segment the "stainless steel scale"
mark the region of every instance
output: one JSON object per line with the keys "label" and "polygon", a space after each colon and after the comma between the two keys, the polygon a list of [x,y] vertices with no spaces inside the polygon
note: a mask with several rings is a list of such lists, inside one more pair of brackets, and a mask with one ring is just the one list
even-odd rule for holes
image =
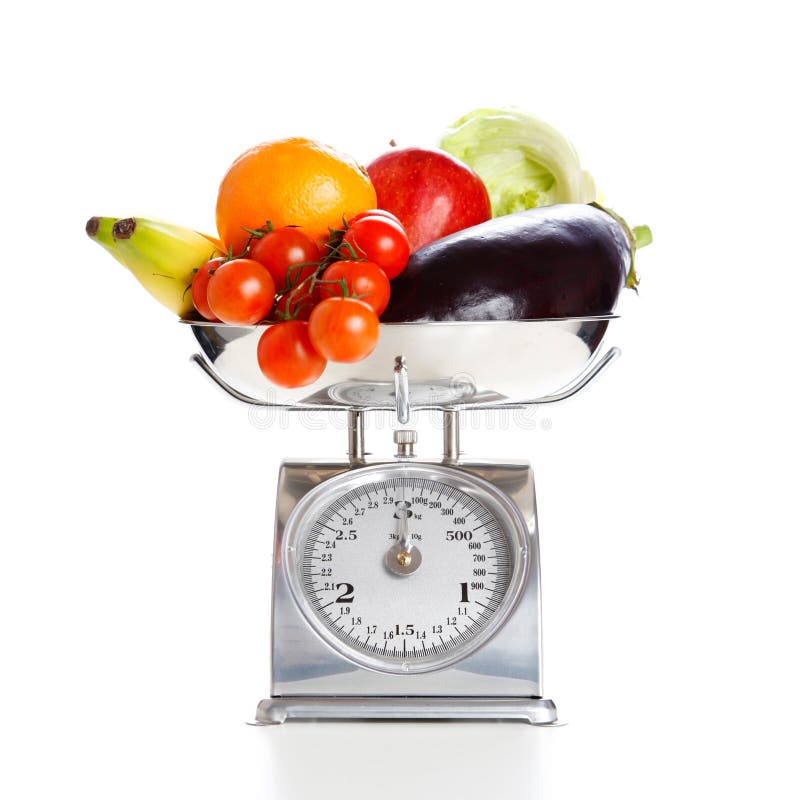
{"label": "stainless steel scale", "polygon": [[[203,352],[192,357],[227,393],[246,403],[268,407],[346,411],[348,421],[348,459],[339,461],[283,461],[278,478],[273,576],[271,697],[259,703],[255,720],[264,725],[292,719],[521,719],[537,725],[556,722],[556,707],[543,693],[538,533],[533,474],[528,462],[462,459],[459,447],[459,414],[482,409],[510,409],[556,402],[576,394],[620,354],[616,348],[600,351],[611,316],[506,322],[381,324],[380,344],[370,357],[355,364],[330,364],[317,383],[299,390],[281,390],[265,382],[257,366],[256,349],[263,328],[188,322]],[[422,461],[415,456],[416,431],[402,426],[393,432],[397,451],[392,459],[367,460],[364,447],[364,413],[379,409],[392,409],[400,426],[408,425],[412,409],[439,411],[444,417],[442,458]]]}

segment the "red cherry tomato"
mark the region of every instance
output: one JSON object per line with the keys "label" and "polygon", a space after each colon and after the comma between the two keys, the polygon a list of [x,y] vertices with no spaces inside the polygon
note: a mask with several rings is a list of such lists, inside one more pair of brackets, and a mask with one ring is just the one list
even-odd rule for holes
{"label": "red cherry tomato", "polygon": [[[338,281],[345,280],[349,295],[354,295],[367,304],[379,315],[383,312],[388,304],[390,296],[390,285],[389,280],[379,266],[369,261],[360,262],[356,261],[338,261],[330,265],[321,276],[324,281]],[[332,284],[320,284],[321,293],[323,297],[343,296],[342,283]]]}
{"label": "red cherry tomato", "polygon": [[369,355],[377,345],[379,333],[379,323],[377,315],[367,304],[357,299],[336,297],[323,300],[313,309],[308,324],[309,336],[314,347],[321,355],[331,361],[348,363],[359,361]]}
{"label": "red cherry tomato", "polygon": [[210,309],[207,299],[207,287],[212,271],[216,270],[225,260],[223,256],[209,261],[200,268],[194,276],[191,285],[191,294],[193,303],[198,313],[207,320],[218,322],[219,320]]}
{"label": "red cherry tomato", "polygon": [[264,319],[274,304],[275,296],[275,287],[273,279],[267,269],[258,262],[248,259],[236,259],[224,263],[214,271],[208,283],[207,298],[210,309],[217,318],[226,324],[239,325],[253,325]]}
{"label": "red cherry tomato", "polygon": [[295,320],[270,325],[264,332],[260,338],[257,349],[257,356],[260,369],[266,378],[274,384],[288,388],[294,388],[309,385],[318,379],[325,369],[327,362],[314,348],[309,337],[308,323]]}
{"label": "red cherry tomato", "polygon": [[348,226],[350,226],[357,221],[368,216],[374,216],[385,217],[393,221],[402,226],[402,224],[398,218],[398,217],[389,211],[382,209],[372,209],[360,213],[351,218],[348,222]]}
{"label": "red cherry tomato", "polygon": [[401,225],[384,216],[366,216],[351,224],[344,236],[342,246],[339,252],[345,257],[364,258],[377,264],[391,280],[404,270],[410,254],[410,245],[405,232]]}
{"label": "red cherry tomato", "polygon": [[247,257],[264,265],[269,271],[275,283],[276,289],[280,291],[296,286],[306,277],[314,272],[320,257],[320,252],[316,243],[298,229],[289,227],[275,229],[252,241]]}

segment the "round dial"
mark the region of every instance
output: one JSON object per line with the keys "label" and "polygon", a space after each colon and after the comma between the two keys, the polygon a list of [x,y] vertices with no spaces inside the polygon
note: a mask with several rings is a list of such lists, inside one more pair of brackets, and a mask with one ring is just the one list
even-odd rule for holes
{"label": "round dial", "polygon": [[286,523],[284,552],[291,591],[310,625],[330,646],[360,665],[383,671],[401,673],[425,672],[447,666],[471,653],[496,631],[517,601],[527,570],[527,527],[516,506],[492,484],[460,470],[440,466],[401,463],[360,468],[331,479],[305,496]]}

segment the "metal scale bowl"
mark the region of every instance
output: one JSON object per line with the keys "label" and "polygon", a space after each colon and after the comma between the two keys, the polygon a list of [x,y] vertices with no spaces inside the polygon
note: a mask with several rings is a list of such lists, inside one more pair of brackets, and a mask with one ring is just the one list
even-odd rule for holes
{"label": "metal scale bowl", "polygon": [[[381,324],[379,345],[368,358],[353,364],[330,363],[314,385],[289,391],[272,385],[261,375],[255,353],[264,326],[241,327],[186,320],[202,350],[191,358],[224,390],[244,403],[270,407],[346,411],[348,418],[348,456],[346,460],[283,460],[278,478],[273,576],[271,697],[259,703],[255,720],[262,725],[294,719],[518,719],[542,726],[556,722],[556,707],[543,693],[538,532],[533,474],[528,462],[461,459],[459,445],[459,414],[478,409],[508,409],[556,402],[576,394],[620,354],[618,348],[601,348],[612,316],[538,320]],[[417,432],[401,428],[394,431],[395,458],[369,461],[365,456],[363,413],[379,409],[393,409],[400,427],[408,424],[412,409],[443,412],[443,457],[421,462],[414,453]]]}

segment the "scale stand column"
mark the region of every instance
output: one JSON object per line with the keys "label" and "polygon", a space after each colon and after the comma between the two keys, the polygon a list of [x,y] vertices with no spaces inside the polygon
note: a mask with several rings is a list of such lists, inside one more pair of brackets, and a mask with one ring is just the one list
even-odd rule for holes
{"label": "scale stand column", "polygon": [[365,461],[364,428],[364,420],[363,411],[355,409],[349,409],[347,413],[348,431],[348,457],[351,466],[356,466],[363,465]]}
{"label": "scale stand column", "polygon": [[443,411],[443,459],[444,463],[458,463],[460,455],[460,419],[458,410],[452,409],[447,409]]}

